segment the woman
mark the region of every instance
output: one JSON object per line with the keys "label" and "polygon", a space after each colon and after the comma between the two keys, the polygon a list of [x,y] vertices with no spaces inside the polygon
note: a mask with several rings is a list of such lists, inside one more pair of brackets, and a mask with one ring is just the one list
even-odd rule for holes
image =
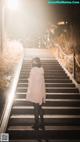
{"label": "woman", "polygon": [[[32,63],[32,69],[31,69],[28,81],[28,85],[27,98],[28,101],[33,102],[34,108],[35,122],[33,126],[34,129],[38,129],[39,128],[44,129],[44,125],[43,120],[44,122],[43,117],[43,113],[42,104],[45,103],[46,98],[45,87],[44,74],[44,70],[41,66],[41,62],[39,58],[37,57],[35,58],[33,58]],[[39,115],[40,117],[40,123],[39,120]]]}

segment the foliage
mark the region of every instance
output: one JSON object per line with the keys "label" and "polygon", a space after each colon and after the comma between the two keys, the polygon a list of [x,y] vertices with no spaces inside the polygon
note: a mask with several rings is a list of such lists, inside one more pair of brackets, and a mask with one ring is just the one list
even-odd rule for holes
{"label": "foliage", "polygon": [[13,74],[15,70],[16,65],[20,62],[19,61],[23,54],[23,48],[21,44],[19,42],[15,41],[7,41],[7,43],[1,55],[0,56],[0,88],[3,89],[4,89],[9,86],[10,80],[11,82],[11,77]]}

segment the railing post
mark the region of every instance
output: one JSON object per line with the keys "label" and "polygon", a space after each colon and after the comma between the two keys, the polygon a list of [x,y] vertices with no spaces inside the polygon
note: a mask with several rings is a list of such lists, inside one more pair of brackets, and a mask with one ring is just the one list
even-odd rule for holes
{"label": "railing post", "polygon": [[75,52],[74,50],[73,57],[73,76],[75,80],[76,78],[76,65],[75,56]]}

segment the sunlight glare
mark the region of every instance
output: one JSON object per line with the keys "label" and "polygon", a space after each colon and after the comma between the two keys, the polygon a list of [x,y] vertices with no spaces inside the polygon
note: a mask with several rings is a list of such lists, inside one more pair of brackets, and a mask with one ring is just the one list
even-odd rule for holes
{"label": "sunlight glare", "polygon": [[15,10],[19,8],[19,0],[8,0],[7,3],[7,5],[8,9],[13,10]]}

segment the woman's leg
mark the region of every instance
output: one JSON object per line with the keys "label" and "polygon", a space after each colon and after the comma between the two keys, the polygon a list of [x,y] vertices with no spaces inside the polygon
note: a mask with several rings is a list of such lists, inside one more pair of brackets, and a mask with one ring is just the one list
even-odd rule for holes
{"label": "woman's leg", "polygon": [[41,105],[39,105],[39,109],[40,121],[40,126],[43,130],[44,128],[44,117],[43,119],[44,112]]}
{"label": "woman's leg", "polygon": [[38,128],[39,124],[39,104],[37,103],[32,104],[34,105],[34,115],[35,119],[34,117],[35,121],[34,126],[32,127],[37,128]]}

